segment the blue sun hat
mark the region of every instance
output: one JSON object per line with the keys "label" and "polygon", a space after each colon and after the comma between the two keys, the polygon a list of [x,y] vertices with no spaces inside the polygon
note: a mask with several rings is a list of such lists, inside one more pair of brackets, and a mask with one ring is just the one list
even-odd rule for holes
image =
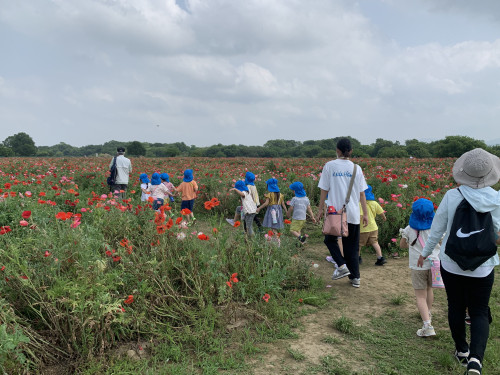
{"label": "blue sun hat", "polygon": [[267,190],[270,192],[275,192],[279,193],[280,191],[279,186],[278,188],[278,183],[277,179],[273,178],[271,178],[266,181],[267,186]]}
{"label": "blue sun hat", "polygon": [[289,188],[295,192],[295,196],[299,198],[301,197],[305,197],[306,196],[306,192],[305,191],[302,183],[298,181],[297,181],[288,186],[290,187]]}
{"label": "blue sun hat", "polygon": [[169,182],[169,175],[166,173],[162,173],[160,176],[161,180],[168,182]]}
{"label": "blue sun hat", "polygon": [[242,180],[240,180],[235,183],[234,188],[240,191],[244,191],[248,192],[249,190],[244,181]]}
{"label": "blue sun hat", "polygon": [[245,175],[245,184],[248,185],[255,185],[254,183],[255,179],[255,175],[251,172],[247,171]]}
{"label": "blue sun hat", "polygon": [[192,169],[188,169],[184,171],[184,175],[183,180],[185,182],[191,182],[193,179],[193,171]]}
{"label": "blue sun hat", "polygon": [[152,174],[151,180],[151,184],[154,185],[160,185],[161,183],[161,181],[160,174],[155,172],[155,173]]}
{"label": "blue sun hat", "polygon": [[412,208],[412,212],[410,216],[409,223],[410,227],[416,230],[430,230],[434,215],[434,207],[433,202],[429,200],[424,198],[420,198],[413,203]]}
{"label": "blue sun hat", "polygon": [[365,192],[365,196],[367,201],[375,201],[375,197],[373,192],[372,191],[372,186],[368,185],[368,188],[363,192]]}
{"label": "blue sun hat", "polygon": [[150,181],[147,174],[146,173],[142,173],[139,178],[142,183],[146,183],[146,184],[150,182]]}

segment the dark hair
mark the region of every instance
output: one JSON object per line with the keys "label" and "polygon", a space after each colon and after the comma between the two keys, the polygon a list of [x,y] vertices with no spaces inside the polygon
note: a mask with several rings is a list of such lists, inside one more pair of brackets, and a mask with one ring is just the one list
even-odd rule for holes
{"label": "dark hair", "polygon": [[278,203],[276,204],[279,204],[280,193],[278,192],[273,192],[270,194],[273,194],[275,198],[275,199]]}
{"label": "dark hair", "polygon": [[344,157],[348,157],[350,154],[352,150],[352,148],[350,140],[347,138],[341,138],[337,143],[336,148],[341,152]]}
{"label": "dark hair", "polygon": [[125,152],[125,148],[122,146],[121,146],[117,148],[117,152],[122,153],[120,152]]}

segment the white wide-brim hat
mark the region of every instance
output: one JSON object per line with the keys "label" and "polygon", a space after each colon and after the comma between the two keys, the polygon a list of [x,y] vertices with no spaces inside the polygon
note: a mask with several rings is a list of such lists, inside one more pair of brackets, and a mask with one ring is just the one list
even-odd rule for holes
{"label": "white wide-brim hat", "polygon": [[465,153],[456,160],[453,167],[453,176],[456,182],[462,185],[465,185],[475,189],[489,187],[496,184],[500,178],[500,159],[496,156],[480,148],[475,149]]}

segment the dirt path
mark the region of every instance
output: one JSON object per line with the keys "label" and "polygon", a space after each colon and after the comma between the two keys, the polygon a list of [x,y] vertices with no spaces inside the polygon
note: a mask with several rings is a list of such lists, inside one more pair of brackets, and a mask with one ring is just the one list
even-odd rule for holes
{"label": "dirt path", "polygon": [[[336,351],[335,346],[323,341],[326,337],[335,338],[341,335],[333,328],[332,322],[342,316],[353,319],[357,324],[363,324],[373,317],[382,315],[388,310],[396,308],[390,300],[398,296],[407,295],[406,302],[397,308],[409,314],[418,314],[414,301],[407,258],[395,259],[388,259],[387,265],[375,267],[376,255],[363,253],[363,263],[360,267],[361,279],[361,288],[353,288],[346,278],[333,281],[331,277],[334,267],[324,259],[328,254],[325,246],[321,244],[306,245],[305,256],[318,265],[313,271],[324,281],[326,287],[335,297],[330,304],[300,319],[300,327],[294,330],[298,335],[298,339],[280,340],[266,346],[266,354],[251,361],[250,365],[255,375],[274,374],[282,375],[287,374],[301,375],[307,368],[320,364],[320,358],[327,355],[344,356],[344,352]],[[304,360],[298,361],[293,358],[289,350],[304,354]],[[444,306],[436,303],[433,307],[434,313],[443,313]],[[352,364],[353,358],[349,358]]]}

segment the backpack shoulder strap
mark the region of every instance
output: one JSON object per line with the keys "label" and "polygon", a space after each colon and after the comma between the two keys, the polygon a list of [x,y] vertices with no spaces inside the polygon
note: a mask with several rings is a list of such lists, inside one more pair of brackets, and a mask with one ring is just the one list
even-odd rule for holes
{"label": "backpack shoulder strap", "polygon": [[349,185],[349,186],[346,197],[344,206],[347,206],[348,202],[349,203],[352,190],[353,186],[357,171],[357,165],[354,163],[353,171]]}

